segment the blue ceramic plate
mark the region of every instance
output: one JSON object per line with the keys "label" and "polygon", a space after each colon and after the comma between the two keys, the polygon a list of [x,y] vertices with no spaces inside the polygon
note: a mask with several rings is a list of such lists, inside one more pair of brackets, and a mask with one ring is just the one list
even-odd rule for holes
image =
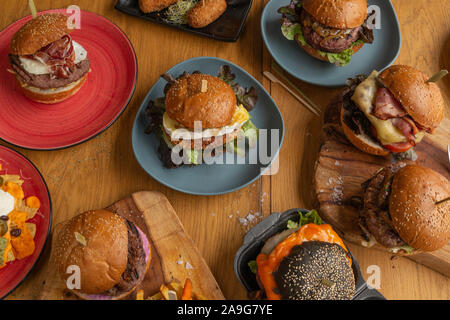
{"label": "blue ceramic plate", "polygon": [[383,70],[392,64],[399,54],[401,45],[401,37],[400,28],[394,8],[389,0],[368,0],[369,5],[375,5],[379,6],[381,15],[381,28],[374,30],[374,36],[375,40],[373,44],[367,44],[353,56],[351,61],[346,67],[338,67],[333,64],[321,61],[312,57],[308,54],[294,41],[289,41],[282,35],[280,21],[283,16],[276,12],[280,7],[288,5],[291,0],[271,0],[266,6],[262,14],[261,23],[262,34],[266,47],[276,62],[284,69],[293,76],[303,81],[317,85],[331,87],[344,86],[347,79],[360,74],[368,74],[373,70]]}
{"label": "blue ceramic plate", "polygon": [[[132,143],[135,156],[140,165],[148,174],[161,183],[173,189],[186,193],[200,195],[214,195],[232,192],[244,187],[258,179],[268,166],[260,164],[249,164],[248,159],[245,164],[215,164],[211,165],[203,164],[196,166],[187,166],[174,169],[168,169],[164,168],[158,154],[157,149],[159,145],[159,140],[154,134],[150,135],[145,134],[146,124],[144,113],[149,101],[164,96],[163,91],[166,81],[160,78],[146,96],[136,116],[132,132]],[[176,77],[185,71],[190,72],[198,71],[217,76],[220,66],[229,65],[236,76],[235,81],[245,87],[255,87],[258,93],[258,101],[256,106],[250,113],[252,117],[252,121],[259,129],[279,129],[279,140],[270,160],[270,164],[277,157],[284,138],[284,125],[282,116],[275,103],[271,97],[261,84],[247,72],[238,66],[225,60],[209,57],[197,57],[180,63],[166,71]]]}

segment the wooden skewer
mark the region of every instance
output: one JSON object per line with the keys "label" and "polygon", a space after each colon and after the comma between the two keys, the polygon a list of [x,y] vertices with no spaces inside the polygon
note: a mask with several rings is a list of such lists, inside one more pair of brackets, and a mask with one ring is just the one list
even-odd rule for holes
{"label": "wooden skewer", "polygon": [[448,197],[435,203],[437,205],[441,204],[442,203],[446,202],[450,200],[450,197]]}
{"label": "wooden skewer", "polygon": [[37,16],[37,12],[36,7],[33,0],[28,0],[29,7],[32,14],[33,18],[36,18]]}
{"label": "wooden skewer", "polygon": [[429,79],[426,81],[427,83],[430,82],[436,82],[438,81],[448,74],[448,71],[446,70],[441,70],[435,74]]}
{"label": "wooden skewer", "polygon": [[310,111],[314,114],[320,117],[320,113],[313,107],[301,97],[297,94],[290,88],[282,82],[271,73],[267,71],[263,72],[263,73],[271,82],[280,84],[285,89],[300,102]]}
{"label": "wooden skewer", "polygon": [[322,113],[321,108],[320,108],[307,96],[293,83],[284,75],[284,72],[282,68],[274,61],[272,61],[271,66],[272,68],[285,83],[286,83],[296,90],[297,93],[305,100],[309,103],[309,105],[313,107],[318,113]]}

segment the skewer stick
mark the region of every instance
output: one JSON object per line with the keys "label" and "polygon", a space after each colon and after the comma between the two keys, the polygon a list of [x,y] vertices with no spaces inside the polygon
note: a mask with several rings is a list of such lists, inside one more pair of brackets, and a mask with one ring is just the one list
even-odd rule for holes
{"label": "skewer stick", "polygon": [[430,82],[436,82],[443,78],[444,77],[448,74],[448,71],[446,70],[442,70],[440,71],[435,74],[429,79],[426,81],[427,83]]}
{"label": "skewer stick", "polygon": [[437,205],[438,205],[445,202],[450,201],[450,197],[448,197],[435,203]]}
{"label": "skewer stick", "polygon": [[37,17],[37,12],[36,7],[33,0],[29,0],[28,2],[30,10],[34,19],[35,18]]}

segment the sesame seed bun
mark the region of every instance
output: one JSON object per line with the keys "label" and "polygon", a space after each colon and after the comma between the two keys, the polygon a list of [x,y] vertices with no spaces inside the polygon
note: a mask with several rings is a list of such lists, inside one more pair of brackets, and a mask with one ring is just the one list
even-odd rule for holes
{"label": "sesame seed bun", "polygon": [[42,48],[68,34],[74,30],[68,28],[67,23],[68,17],[62,14],[49,13],[47,14],[43,14],[29,21],[15,33],[10,43],[10,54],[15,55],[32,55]]}
{"label": "sesame seed bun", "polygon": [[204,74],[194,74],[184,76],[179,79],[171,86],[166,95],[166,111],[171,118],[177,121],[186,128],[194,129],[194,121],[202,121],[202,129],[209,128],[219,128],[229,124],[236,109],[237,103],[237,98],[232,88],[219,78]]}
{"label": "sesame seed bun", "polygon": [[[56,260],[59,266],[59,271],[64,279],[69,276],[66,273],[67,267],[74,265],[79,267],[81,272],[81,287],[80,291],[86,294],[98,294],[107,291],[116,285],[119,281],[127,266],[128,250],[128,238],[127,227],[123,218],[111,212],[104,210],[96,210],[83,213],[73,218],[64,224],[57,236],[56,245],[54,249]],[[76,233],[80,235],[86,240],[85,244],[81,243],[76,237]]]}
{"label": "sesame seed bun", "polygon": [[[327,55],[323,56],[319,54],[318,50],[315,49],[308,44],[303,45],[301,41],[298,40],[298,34],[297,36],[296,34],[295,39],[299,46],[304,50],[310,55],[317,59],[328,62],[330,62]],[[354,55],[357,52],[363,47],[365,43],[361,43],[361,44],[356,45],[351,48],[352,49]]]}
{"label": "sesame seed bun", "polygon": [[390,152],[384,148],[376,141],[364,133],[358,134],[348,127],[344,120],[345,109],[342,107],[340,116],[341,124],[343,131],[348,140],[357,148],[362,151],[366,153],[378,156],[383,156],[385,157],[390,155]]}
{"label": "sesame seed bun", "polygon": [[412,67],[403,65],[396,65],[388,68],[381,73],[379,77],[384,84],[401,104],[407,112],[419,125],[432,131],[434,128],[438,127],[442,120],[444,115],[444,100],[438,86],[434,83],[425,83],[430,77],[424,73]]}
{"label": "sesame seed bun", "polygon": [[443,247],[450,241],[450,203],[449,201],[436,205],[435,203],[450,196],[450,183],[445,177],[430,169],[416,165],[408,165],[398,171],[395,175],[393,181],[391,194],[389,200],[389,208],[393,224],[400,237],[411,246],[416,249],[427,251],[433,251]]}
{"label": "sesame seed bun", "polygon": [[293,248],[288,256],[282,260],[278,269],[274,274],[274,278],[283,300],[349,300],[353,298],[355,294],[355,277],[352,268],[349,263],[345,251],[340,245],[318,241],[307,241]]}
{"label": "sesame seed bun", "polygon": [[367,0],[303,0],[303,8],[320,23],[326,26],[339,29],[346,29],[359,27],[363,24],[367,16]]}
{"label": "sesame seed bun", "polygon": [[63,101],[68,99],[77,93],[81,88],[85,82],[88,74],[87,72],[83,77],[76,81],[64,87],[60,88],[46,89],[42,89],[28,86],[21,82],[16,76],[16,79],[23,94],[30,99],[36,102],[46,104],[55,104]]}

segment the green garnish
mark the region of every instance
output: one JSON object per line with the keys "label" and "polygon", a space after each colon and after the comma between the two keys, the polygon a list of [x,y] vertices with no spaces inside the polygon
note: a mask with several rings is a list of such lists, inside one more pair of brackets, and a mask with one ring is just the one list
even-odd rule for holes
{"label": "green garnish", "polygon": [[168,7],[166,12],[165,15],[167,20],[172,23],[179,24],[187,24],[186,16],[189,11],[197,4],[198,0],[179,0],[174,4]]}
{"label": "green garnish", "polygon": [[299,211],[298,214],[299,212],[300,219],[299,217],[299,222],[297,222],[290,220],[288,221],[287,226],[288,229],[293,229],[301,227],[307,224],[312,223],[319,225],[323,223],[321,218],[316,210],[312,210],[304,214]]}
{"label": "green garnish", "polygon": [[257,265],[256,260],[252,260],[248,262],[248,265],[252,273],[256,274],[257,272]]}

